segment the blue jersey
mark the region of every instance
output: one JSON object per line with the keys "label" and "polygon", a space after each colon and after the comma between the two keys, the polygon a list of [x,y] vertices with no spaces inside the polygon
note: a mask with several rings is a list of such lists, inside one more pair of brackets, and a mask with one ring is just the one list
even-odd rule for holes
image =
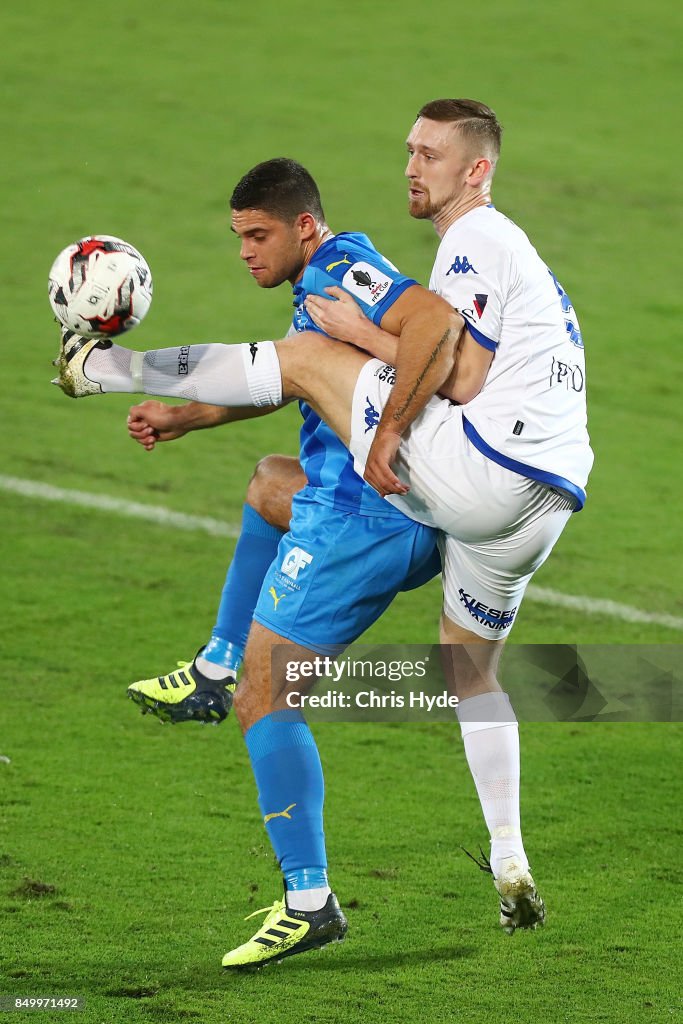
{"label": "blue jersey", "polygon": [[[341,233],[326,241],[314,254],[301,279],[294,287],[294,314],[292,324],[295,331],[320,331],[305,310],[305,300],[309,293],[326,297],[325,288],[336,285],[349,292],[358,303],[366,316],[378,326],[384,314],[405,290],[417,282],[403,275],[376,250],[367,236],[359,233]],[[300,437],[300,461],[310,485],[315,488],[315,499],[342,511],[348,511],[368,516],[404,516],[382,497],[355,472],[353,456],[336,435],[305,402],[299,402],[303,420]]]}

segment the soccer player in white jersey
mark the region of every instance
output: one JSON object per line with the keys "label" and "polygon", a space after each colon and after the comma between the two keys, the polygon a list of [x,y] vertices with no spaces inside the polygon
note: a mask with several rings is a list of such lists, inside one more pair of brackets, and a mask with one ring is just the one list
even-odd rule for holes
{"label": "soccer player in white jersey", "polygon": [[[449,646],[465,750],[491,837],[490,868],[501,899],[501,924],[510,929],[542,923],[546,911],[533,883],[521,835],[519,803],[519,740],[515,715],[496,678],[497,663],[531,575],[544,562],[572,512],[582,508],[592,457],[586,429],[585,372],[581,334],[569,300],[526,236],[491,205],[490,187],[500,148],[500,127],[491,109],[471,100],[437,100],[422,108],[407,141],[410,214],[433,222],[441,241],[431,281],[432,288],[459,308],[469,327],[457,350],[461,405],[433,397],[452,367],[452,335],[446,332],[438,345],[397,347],[395,379],[384,361],[389,339],[379,328],[358,318],[346,299],[327,309],[324,299],[309,299],[309,310],[325,332],[354,341],[353,347],[314,335],[279,341],[237,346],[191,346],[179,381],[177,350],[131,355],[131,378],[121,387],[122,349],[116,356],[115,386],[108,387],[107,355],[98,354],[97,382],[103,390],[132,390],[175,396],[191,382],[199,400],[228,406],[275,405],[295,396],[309,402],[348,446],[375,490],[412,517],[440,529],[444,571],[443,642]],[[86,359],[96,344],[69,341],[62,348],[59,383],[75,396],[92,392]],[[374,285],[362,279],[358,289]]]}

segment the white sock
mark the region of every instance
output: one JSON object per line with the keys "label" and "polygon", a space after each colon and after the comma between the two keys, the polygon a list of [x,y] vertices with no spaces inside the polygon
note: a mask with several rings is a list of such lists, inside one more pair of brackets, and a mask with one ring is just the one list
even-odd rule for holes
{"label": "white sock", "polygon": [[105,392],[118,392],[129,393],[133,391],[133,380],[131,374],[131,359],[134,354],[131,350],[113,344],[107,348],[93,348],[87,357],[84,371],[89,379],[100,384]]}
{"label": "white sock", "polygon": [[236,680],[236,672],[214,662],[209,661],[200,655],[195,658],[195,664],[197,668],[206,678],[217,681],[230,678]]}
{"label": "white sock", "polygon": [[218,405],[236,407],[278,405],[282,402],[282,381],[277,351],[272,340],[258,343],[231,345],[195,345],[140,352],[134,352],[116,345],[103,349],[95,347],[87,357],[84,370],[88,378],[99,384],[104,392],[140,393],[181,398]]}
{"label": "white sock", "polygon": [[489,692],[460,701],[457,713],[460,722],[466,757],[473,777],[486,823],[491,837],[491,866],[495,878],[499,875],[505,859],[512,857],[519,861],[524,871],[529,867],[521,836],[519,791],[520,787],[520,760],[518,726],[508,695],[500,692]]}
{"label": "white sock", "polygon": [[286,904],[289,909],[309,912],[319,910],[323,908],[331,891],[330,886],[324,886],[315,888],[299,890],[288,890],[286,894]]}

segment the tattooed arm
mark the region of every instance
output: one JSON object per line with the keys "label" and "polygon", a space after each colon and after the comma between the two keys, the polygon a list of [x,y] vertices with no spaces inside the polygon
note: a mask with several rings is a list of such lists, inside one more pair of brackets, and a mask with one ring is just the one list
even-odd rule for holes
{"label": "tattooed arm", "polygon": [[389,493],[406,493],[408,489],[398,478],[391,468],[402,434],[453,371],[460,336],[464,328],[464,320],[445,300],[419,286],[413,286],[405,291],[382,318],[381,328],[399,337],[396,365],[396,381],[376,431],[366,464],[365,479],[383,496]]}
{"label": "tattooed arm", "polygon": [[[376,325],[364,314],[356,300],[343,289],[335,286],[324,289],[329,298],[310,294],[306,299],[306,309],[318,327],[329,336],[355,346],[392,365],[396,365],[399,341],[397,336]],[[480,345],[465,330],[461,335],[451,371],[436,393],[461,405],[471,401],[481,390],[494,354]]]}

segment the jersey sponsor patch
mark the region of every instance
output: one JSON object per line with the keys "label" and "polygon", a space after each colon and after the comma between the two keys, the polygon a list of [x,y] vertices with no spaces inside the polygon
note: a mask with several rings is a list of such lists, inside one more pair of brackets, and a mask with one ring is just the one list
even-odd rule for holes
{"label": "jersey sponsor patch", "polygon": [[474,307],[479,320],[483,316],[488,300],[488,294],[477,293],[474,298]]}
{"label": "jersey sponsor patch", "polygon": [[578,393],[583,392],[585,384],[585,377],[583,369],[580,364],[570,363],[557,359],[553,355],[551,366],[549,384],[551,388],[557,385],[563,386],[567,390],[571,390]]}
{"label": "jersey sponsor patch", "polygon": [[382,300],[389,290],[393,282],[390,277],[368,263],[361,261],[354,264],[345,274],[342,280],[342,287],[367,306],[374,306]]}
{"label": "jersey sponsor patch", "polygon": [[480,623],[495,631],[505,630],[511,626],[517,610],[517,606],[511,609],[496,609],[488,606],[460,588],[458,592],[460,600],[470,615]]}
{"label": "jersey sponsor patch", "polygon": [[385,382],[393,386],[396,381],[396,373],[395,368],[393,365],[385,363],[374,371],[374,376],[378,378],[380,381]]}
{"label": "jersey sponsor patch", "polygon": [[461,308],[460,311],[462,315],[470,319],[476,318],[480,320],[483,317],[489,298],[488,294],[476,293],[472,301],[474,305]]}

